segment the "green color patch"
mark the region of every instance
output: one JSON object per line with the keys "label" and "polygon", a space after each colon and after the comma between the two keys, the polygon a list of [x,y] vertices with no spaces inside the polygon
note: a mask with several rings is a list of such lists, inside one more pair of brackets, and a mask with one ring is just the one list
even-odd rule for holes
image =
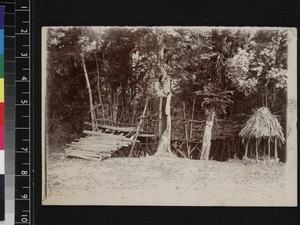
{"label": "green color patch", "polygon": [[0,78],[4,78],[4,55],[2,54],[0,54]]}

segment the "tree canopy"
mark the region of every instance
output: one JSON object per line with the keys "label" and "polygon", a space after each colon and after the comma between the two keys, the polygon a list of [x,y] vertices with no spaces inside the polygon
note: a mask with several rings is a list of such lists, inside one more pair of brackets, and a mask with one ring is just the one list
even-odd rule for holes
{"label": "tree canopy", "polygon": [[[64,137],[51,137],[59,140],[72,139],[72,135],[81,134],[83,122],[89,120],[89,105],[83,68],[80,59],[84,58],[95,105],[101,103],[111,105],[119,109],[142,111],[144,102],[146,96],[156,99],[154,83],[159,79],[157,67],[158,59],[158,35],[163,35],[163,67],[172,80],[172,92],[174,104],[184,100],[190,108],[195,100],[195,110],[204,113],[199,116],[205,117],[205,110],[213,108],[216,112],[216,116],[229,118],[238,114],[251,114],[254,109],[261,107],[268,107],[272,113],[283,113],[286,107],[287,69],[287,31],[273,29],[263,30],[219,28],[213,29],[172,27],[168,28],[126,27],[100,27],[71,27],[67,28],[49,28],[47,39],[47,97],[49,125],[49,131],[60,130],[68,135]],[[153,105],[153,114],[157,113]]]}

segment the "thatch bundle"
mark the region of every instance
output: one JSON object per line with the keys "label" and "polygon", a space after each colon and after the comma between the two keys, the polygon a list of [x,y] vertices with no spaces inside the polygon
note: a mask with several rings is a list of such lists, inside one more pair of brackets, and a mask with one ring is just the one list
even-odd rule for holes
{"label": "thatch bundle", "polygon": [[282,141],[280,142],[284,142],[284,137],[283,133],[282,128],[277,118],[273,115],[271,113],[268,108],[264,107],[260,107],[262,108],[257,109],[253,115],[249,118],[245,125],[239,133],[240,136],[244,139],[257,138],[255,139],[266,138],[266,137],[270,138],[274,137],[276,139]]}
{"label": "thatch bundle", "polygon": [[[274,141],[274,157],[277,162],[278,158],[277,145],[278,141],[283,143],[285,141],[283,133],[282,128],[276,116],[272,115],[268,108],[264,107],[260,107],[262,108],[257,109],[253,115],[249,118],[245,125],[239,133],[242,138],[247,140],[245,147],[245,153],[244,158],[247,159],[248,153],[248,147],[250,139],[253,138],[255,139],[255,151],[256,159],[259,160],[259,151],[258,149],[262,139],[267,140],[268,150],[268,159],[271,160],[271,141]],[[264,152],[265,155],[265,149]]]}

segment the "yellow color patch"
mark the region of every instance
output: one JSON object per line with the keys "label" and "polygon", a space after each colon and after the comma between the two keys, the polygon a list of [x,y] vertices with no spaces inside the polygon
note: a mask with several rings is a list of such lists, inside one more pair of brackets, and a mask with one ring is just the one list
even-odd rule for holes
{"label": "yellow color patch", "polygon": [[0,78],[0,102],[4,102],[4,78]]}

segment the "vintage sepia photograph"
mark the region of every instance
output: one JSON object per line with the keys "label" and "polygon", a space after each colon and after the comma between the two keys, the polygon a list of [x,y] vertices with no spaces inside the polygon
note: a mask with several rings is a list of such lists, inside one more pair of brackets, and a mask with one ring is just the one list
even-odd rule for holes
{"label": "vintage sepia photograph", "polygon": [[260,27],[43,27],[42,34],[42,205],[142,205],[165,206],[297,206],[297,30],[293,28]]}

